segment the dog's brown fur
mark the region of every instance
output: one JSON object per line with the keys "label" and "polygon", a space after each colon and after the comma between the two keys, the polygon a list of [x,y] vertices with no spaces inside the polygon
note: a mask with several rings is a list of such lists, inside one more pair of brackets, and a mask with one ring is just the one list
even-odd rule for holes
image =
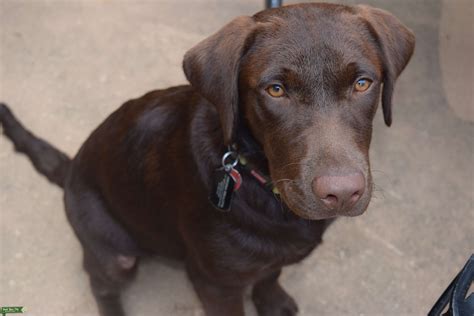
{"label": "dog's brown fur", "polygon": [[[93,132],[73,160],[31,134],[21,126],[5,105],[0,105],[0,116],[6,135],[12,139],[17,149],[28,154],[39,171],[64,188],[67,216],[84,249],[84,266],[90,277],[92,288],[102,315],[123,315],[119,299],[121,288],[132,279],[140,257],[155,254],[184,260],[190,277],[207,315],[243,315],[243,290],[253,285],[253,296],[259,315],[294,315],[298,311],[295,302],[279,285],[278,278],[282,267],[302,260],[320,243],[322,234],[333,217],[339,215],[356,216],[366,209],[371,196],[371,179],[368,153],[372,130],[372,123],[381,90],[385,122],[391,124],[391,97],[395,81],[411,57],[414,46],[414,35],[388,12],[364,6],[351,7],[327,4],[304,4],[263,11],[251,17],[239,17],[189,51],[184,57],[184,71],[191,84],[153,92],[124,104]],[[281,194],[281,200],[243,171],[243,186],[235,193],[230,212],[217,211],[208,200],[214,173],[227,146],[236,143],[240,152],[262,172],[269,174]],[[365,184],[356,205],[332,210],[315,196],[314,181],[323,176],[341,176],[355,171],[360,172]],[[366,92],[355,92],[353,83],[362,77],[373,82]],[[267,88],[278,83],[286,90],[283,97],[270,97]]]}

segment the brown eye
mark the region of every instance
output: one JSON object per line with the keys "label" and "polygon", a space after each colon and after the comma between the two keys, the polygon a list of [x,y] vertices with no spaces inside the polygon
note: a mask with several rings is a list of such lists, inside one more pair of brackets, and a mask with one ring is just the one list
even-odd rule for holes
{"label": "brown eye", "polygon": [[356,82],[354,87],[357,92],[365,92],[371,86],[372,82],[371,80],[367,79],[358,79]]}
{"label": "brown eye", "polygon": [[273,97],[278,98],[284,96],[285,92],[283,86],[278,84],[273,84],[266,89],[267,93]]}

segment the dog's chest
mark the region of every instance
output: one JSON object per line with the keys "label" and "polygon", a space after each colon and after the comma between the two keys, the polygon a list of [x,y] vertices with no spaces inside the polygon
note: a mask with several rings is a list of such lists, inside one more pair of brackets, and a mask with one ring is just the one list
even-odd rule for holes
{"label": "dog's chest", "polygon": [[321,238],[325,228],[324,223],[306,223],[299,225],[295,224],[286,226],[284,225],[278,225],[275,227],[268,226],[260,229],[253,227],[228,227],[226,231],[223,231],[221,237],[214,242],[214,247],[217,261],[222,268],[226,268],[242,274],[250,274],[254,273],[258,274],[264,270],[272,270],[280,267],[298,262],[310,254],[311,251],[321,242]]}

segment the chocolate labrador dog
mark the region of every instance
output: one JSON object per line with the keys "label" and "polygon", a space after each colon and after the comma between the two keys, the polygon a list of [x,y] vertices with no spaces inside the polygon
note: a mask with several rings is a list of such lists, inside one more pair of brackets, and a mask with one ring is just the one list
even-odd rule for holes
{"label": "chocolate labrador dog", "polygon": [[38,170],[63,189],[67,216],[83,247],[84,263],[101,315],[116,316],[125,314],[120,302],[121,289],[134,277],[140,258],[156,255],[180,259],[185,262],[187,272],[207,315],[223,316],[243,315],[243,292],[249,286],[253,286],[252,297],[259,315],[296,315],[297,305],[278,283],[281,267],[301,261],[320,243],[323,232],[335,216],[358,216],[365,211],[371,198],[372,184],[368,152],[372,134],[372,121],[381,95],[385,123],[391,125],[391,99],[395,82],[413,54],[414,34],[389,12],[365,6],[350,6],[310,3],[262,11],[251,17],[239,17],[188,51],[184,57],[183,70],[191,84],[152,92],[127,102],[105,120],[90,136],[73,160],[22,127],[5,105],[0,106],[0,116],[4,132],[13,142],[17,151],[26,153]]}

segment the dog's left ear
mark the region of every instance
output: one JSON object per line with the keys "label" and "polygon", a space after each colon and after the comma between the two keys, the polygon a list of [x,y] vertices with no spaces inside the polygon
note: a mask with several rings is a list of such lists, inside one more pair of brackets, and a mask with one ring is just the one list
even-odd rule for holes
{"label": "dog's left ear", "polygon": [[364,5],[360,5],[356,7],[363,18],[368,22],[369,31],[372,33],[381,49],[383,66],[383,81],[382,102],[385,124],[390,127],[392,121],[391,105],[394,86],[396,80],[407,64],[413,54],[415,43],[415,37],[413,32],[405,26],[393,15],[383,10]]}
{"label": "dog's left ear", "polygon": [[257,24],[252,17],[243,16],[235,19],[218,31],[218,32],[199,43],[185,54],[183,64],[184,73],[189,81],[199,92],[203,96],[215,106],[218,112],[224,136],[224,141],[225,145],[230,145],[233,140],[238,112],[239,95],[238,94],[238,81],[240,61],[245,51],[247,40]]}

